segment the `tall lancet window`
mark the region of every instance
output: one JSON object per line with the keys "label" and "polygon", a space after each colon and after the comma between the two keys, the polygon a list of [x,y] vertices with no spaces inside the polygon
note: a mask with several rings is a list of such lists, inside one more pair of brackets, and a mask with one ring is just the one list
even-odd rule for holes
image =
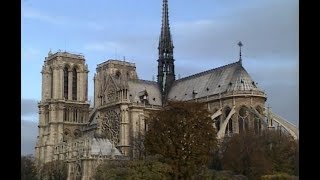
{"label": "tall lancet window", "polygon": [[68,69],[66,66],[63,71],[64,73],[64,97],[67,101],[68,97]]}
{"label": "tall lancet window", "polygon": [[73,68],[72,77],[72,100],[77,100],[77,72],[76,68]]}
{"label": "tall lancet window", "polygon": [[50,66],[50,74],[51,72],[50,77],[50,98],[53,98],[53,88],[54,90],[53,83],[53,78],[54,80],[53,75],[53,70]]}

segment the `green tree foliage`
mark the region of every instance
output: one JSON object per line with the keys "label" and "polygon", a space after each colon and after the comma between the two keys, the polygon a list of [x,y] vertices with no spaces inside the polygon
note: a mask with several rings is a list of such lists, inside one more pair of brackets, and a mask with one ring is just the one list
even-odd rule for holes
{"label": "green tree foliage", "polygon": [[152,159],[148,158],[144,160],[134,160],[108,161],[99,165],[96,171],[95,175],[95,179],[100,180],[110,179],[114,179],[115,180],[119,179],[137,180],[144,179],[163,180],[167,179],[168,176],[171,171],[171,167],[168,165],[164,163],[159,162],[157,159],[152,158]]}
{"label": "green tree foliage", "polygon": [[272,130],[266,130],[259,134],[255,134],[253,130],[247,132],[242,134],[237,134],[228,139],[224,141],[221,148],[223,149],[221,162],[222,164],[222,168],[226,170],[230,170],[236,173],[242,174],[246,175],[249,179],[259,179],[263,175],[271,175],[277,173],[287,173],[291,175],[295,173],[295,169],[297,169],[298,151],[298,145],[296,141],[289,135]]}
{"label": "green tree foliage", "polygon": [[67,163],[61,160],[56,160],[58,161],[53,161],[46,163],[39,168],[39,173],[38,175],[39,179],[54,180],[66,180],[68,174]]}
{"label": "green tree foliage", "polygon": [[36,175],[37,173],[34,158],[32,155],[28,155],[24,156],[21,156],[21,180],[36,180]]}
{"label": "green tree foliage", "polygon": [[145,147],[148,154],[155,155],[161,155],[163,162],[168,164],[171,166],[172,170],[171,176],[177,179],[187,179],[201,170],[203,166],[207,166],[210,156],[211,156],[216,145],[216,133],[213,126],[213,122],[207,109],[204,104],[193,102],[169,102],[168,105],[161,110],[150,114],[150,116],[147,120],[148,124],[148,128],[145,139]]}

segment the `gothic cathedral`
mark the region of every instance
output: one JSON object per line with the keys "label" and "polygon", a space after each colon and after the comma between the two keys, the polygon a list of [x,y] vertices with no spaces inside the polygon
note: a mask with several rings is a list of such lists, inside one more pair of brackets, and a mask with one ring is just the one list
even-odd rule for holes
{"label": "gothic cathedral", "polygon": [[[41,164],[55,160],[65,160],[68,164],[68,179],[80,179],[87,180],[92,178],[95,169],[104,159],[128,159],[136,156],[133,139],[140,133],[146,132],[146,124],[144,120],[150,112],[159,110],[168,100],[205,102],[214,120],[218,138],[245,131],[249,128],[253,128],[257,133],[263,128],[268,126],[261,120],[265,109],[266,95],[256,84],[242,65],[240,51],[240,58],[233,63],[179,79],[175,77],[174,57],[173,52],[174,47],[170,31],[167,0],[163,0],[162,23],[158,49],[158,70],[157,81],[139,80],[134,63],[111,59],[97,65],[94,77],[94,102],[91,108],[88,99],[88,69],[84,56],[65,52],[49,53],[45,59],[42,71],[42,98],[38,105],[39,109],[39,134],[35,148],[37,163]],[[240,49],[243,44],[239,43]]]}

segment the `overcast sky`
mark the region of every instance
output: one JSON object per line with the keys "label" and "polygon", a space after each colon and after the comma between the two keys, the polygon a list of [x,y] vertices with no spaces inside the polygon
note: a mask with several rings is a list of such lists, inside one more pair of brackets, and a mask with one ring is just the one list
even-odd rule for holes
{"label": "overcast sky", "polygon": [[[237,61],[239,54],[238,41],[242,40],[243,65],[260,88],[264,90],[268,96],[267,103],[275,113],[297,125],[299,121],[299,82],[298,78],[299,74],[299,26],[298,0],[246,0],[240,1],[222,0],[169,0],[169,14],[171,31],[174,45],[175,69],[176,75],[182,77],[214,68]],[[38,117],[37,112],[37,101],[41,101],[41,70],[44,60],[50,49],[54,52],[59,50],[84,54],[89,68],[89,97],[93,97],[93,76],[95,72],[96,65],[108,59],[125,59],[136,64],[138,75],[140,79],[152,80],[157,74],[157,49],[161,24],[162,0],[61,0],[22,0],[21,30],[22,34],[21,44],[22,82],[21,116],[22,154],[34,153],[34,147],[37,134]]]}

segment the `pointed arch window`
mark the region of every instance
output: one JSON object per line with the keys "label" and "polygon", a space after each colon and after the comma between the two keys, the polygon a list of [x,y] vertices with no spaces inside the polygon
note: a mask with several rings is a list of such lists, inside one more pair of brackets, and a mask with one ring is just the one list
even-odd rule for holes
{"label": "pointed arch window", "polygon": [[242,133],[249,130],[249,115],[248,108],[244,106],[242,106],[239,111],[239,120],[238,118],[239,126],[239,133]]}
{"label": "pointed arch window", "polygon": [[66,66],[63,71],[64,75],[64,98],[67,99],[68,99],[68,69]]}
{"label": "pointed arch window", "polygon": [[65,122],[67,122],[69,118],[68,108],[65,108],[64,110],[64,114],[63,118]]}
{"label": "pointed arch window", "polygon": [[72,75],[72,100],[77,100],[77,72],[76,68],[73,68]]}

